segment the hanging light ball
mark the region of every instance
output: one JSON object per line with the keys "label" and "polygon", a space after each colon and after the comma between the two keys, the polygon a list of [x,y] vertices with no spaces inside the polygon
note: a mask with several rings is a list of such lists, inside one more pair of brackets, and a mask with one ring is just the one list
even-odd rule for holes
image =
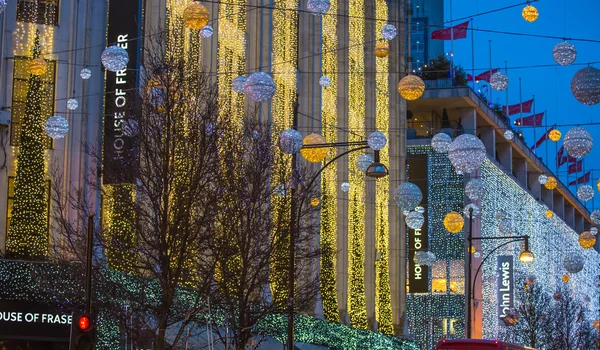
{"label": "hanging light ball", "polygon": [[434,253],[429,251],[416,251],[413,260],[416,265],[424,266],[422,265],[430,266],[434,264],[436,260],[436,257]]}
{"label": "hanging light ball", "polygon": [[535,275],[528,275],[526,278],[526,283],[529,285],[535,285],[537,281],[537,279]]}
{"label": "hanging light ball", "polygon": [[206,25],[200,29],[200,35],[204,38],[208,38],[212,36],[214,31],[212,26],[207,24],[208,25]]}
{"label": "hanging light ball", "polygon": [[75,99],[69,99],[67,102],[67,108],[70,110],[74,110],[78,108],[78,101]]}
{"label": "hanging light ball", "polygon": [[398,84],[398,91],[403,99],[411,101],[416,100],[420,98],[423,94],[425,90],[425,84],[421,78],[415,75],[408,75],[402,78]]}
{"label": "hanging light ball", "polygon": [[248,78],[247,77],[242,75],[243,76],[238,76],[233,79],[232,82],[232,89],[237,93],[244,93],[244,87]]}
{"label": "hanging light ball", "polygon": [[594,328],[599,334],[600,332],[600,319],[597,319],[592,322],[593,329]]}
{"label": "hanging light ball", "polygon": [[555,129],[554,129],[549,132],[548,137],[551,141],[555,142],[559,141],[562,135],[562,134],[559,130]]}
{"label": "hanging light ball", "polygon": [[341,190],[344,192],[348,192],[350,188],[350,184],[347,182],[343,182],[341,185]]}
{"label": "hanging light ball", "polygon": [[583,233],[579,235],[578,241],[581,247],[585,249],[588,249],[593,248],[596,242],[596,238],[594,234],[593,234],[589,231],[584,231]]}
{"label": "hanging light ball", "polygon": [[418,186],[413,183],[409,182],[404,182],[397,187],[394,191],[394,199],[398,207],[402,209],[408,210],[412,210],[420,204],[422,200],[422,193]]}
{"label": "hanging light ball", "polygon": [[579,127],[574,127],[566,133],[563,144],[566,152],[571,156],[577,158],[581,158],[586,156],[591,150],[593,146],[593,139],[590,133],[586,129]]}
{"label": "hanging light ball", "polygon": [[53,139],[63,139],[69,130],[69,123],[64,117],[60,116],[53,116],[48,118],[45,124],[45,130],[49,137]]}
{"label": "hanging light ball", "polygon": [[129,57],[127,51],[123,48],[114,44],[113,46],[110,46],[104,50],[101,56],[101,61],[103,65],[108,71],[115,72],[121,71],[125,69],[129,61]]}
{"label": "hanging light ball", "polygon": [[276,86],[271,76],[263,72],[255,72],[249,76],[245,84],[244,89],[244,93],[249,96],[252,101],[256,102],[263,102],[268,100],[272,98],[275,93]]}
{"label": "hanging light ball", "polygon": [[568,283],[570,280],[570,278],[569,274],[565,273],[566,274],[563,274],[561,278],[564,283]]}
{"label": "hanging light ball", "polygon": [[362,154],[358,156],[356,161],[356,165],[359,171],[363,172],[367,172],[366,171],[368,168],[374,161],[371,155],[367,154]]}
{"label": "hanging light ball", "polygon": [[375,56],[379,58],[384,58],[388,56],[389,52],[389,45],[387,41],[381,41],[376,44],[374,54],[375,52]]}
{"label": "hanging light ball", "polygon": [[380,150],[384,148],[387,143],[387,139],[385,135],[381,132],[379,131],[375,131],[368,136],[367,141],[369,147],[374,150]]}
{"label": "hanging light ball", "polygon": [[541,185],[545,185],[547,183],[548,177],[546,175],[542,174],[538,176],[538,181]]}
{"label": "hanging light ball", "polygon": [[425,208],[421,206],[417,206],[415,209],[415,211],[423,214],[425,212]]}
{"label": "hanging light ball", "polygon": [[503,91],[507,88],[509,83],[509,79],[507,75],[499,71],[491,75],[490,80],[490,85],[494,90],[499,91]]}
{"label": "hanging light ball", "polygon": [[424,222],[424,218],[423,214],[415,211],[411,211],[405,217],[405,221],[407,226],[412,229],[415,230],[419,229],[423,226]]}
{"label": "hanging light ball", "polygon": [[545,188],[549,190],[553,190],[557,187],[558,183],[556,178],[551,176],[550,175],[547,179],[546,183],[544,184]]}
{"label": "hanging light ball", "polygon": [[595,210],[590,214],[590,218],[593,223],[597,226],[600,226],[600,210]]}
{"label": "hanging light ball", "polygon": [[480,179],[471,179],[465,186],[465,194],[470,200],[475,201],[480,199],[484,196],[485,192],[485,186],[484,182]]}
{"label": "hanging light ball", "polygon": [[47,67],[47,61],[42,58],[38,57],[30,61],[29,67],[29,71],[32,75],[39,76],[43,75],[46,73]]}
{"label": "hanging light ball", "polygon": [[567,271],[567,272],[572,273],[576,273],[580,272],[583,268],[584,264],[584,260],[582,256],[578,254],[570,254],[572,255],[568,255],[564,258],[563,265]]}
{"label": "hanging light ball", "polygon": [[320,16],[323,15],[328,12],[328,11],[330,7],[330,1],[328,0],[308,0],[307,5],[307,10],[312,14],[316,16]]}
{"label": "hanging light ball", "polygon": [[509,236],[513,234],[515,230],[515,229],[514,225],[512,221],[508,219],[504,219],[498,223],[498,230],[502,235]]}
{"label": "hanging light ball", "polygon": [[438,153],[445,153],[447,152],[449,147],[452,142],[452,140],[450,136],[444,133],[439,133],[435,135],[434,135],[431,141],[431,145],[434,151]]}
{"label": "hanging light ball", "polygon": [[139,132],[139,125],[136,119],[128,119],[123,121],[121,125],[123,134],[128,137],[135,137]]}
{"label": "hanging light ball", "polygon": [[522,13],[522,17],[528,22],[533,22],[537,19],[539,15],[538,11],[535,7],[528,4],[527,6],[523,8]]}
{"label": "hanging light ball", "polygon": [[457,137],[450,145],[448,151],[448,156],[453,166],[458,174],[465,174],[473,172],[479,168],[486,156],[486,149],[481,140],[475,136],[470,134],[464,134]]}
{"label": "hanging light ball", "polygon": [[514,134],[511,130],[507,130],[504,132],[504,136],[506,140],[511,141],[514,139]]}
{"label": "hanging light ball", "polygon": [[591,227],[590,229],[590,233],[594,235],[595,237],[598,233],[598,228],[594,227]]}
{"label": "hanging light ball", "polygon": [[324,87],[328,87],[331,83],[331,79],[327,76],[321,76],[321,78],[319,80],[319,84]]}
{"label": "hanging light ball", "polygon": [[562,66],[567,66],[571,64],[575,61],[577,56],[577,52],[574,45],[566,42],[557,43],[552,52],[554,60],[556,63]]}
{"label": "hanging light ball", "polygon": [[464,219],[462,215],[457,212],[453,211],[450,211],[445,217],[443,222],[445,227],[447,231],[454,234],[458,233],[463,229],[464,225]]}
{"label": "hanging light ball", "polygon": [[396,27],[392,24],[387,24],[383,26],[382,31],[382,37],[386,40],[392,40],[396,37],[397,33],[397,31]]}
{"label": "hanging light ball", "polygon": [[190,29],[197,30],[201,29],[208,24],[209,18],[209,13],[207,9],[202,5],[195,1],[191,1],[184,10],[183,15],[183,22],[185,26]]}
{"label": "hanging light ball", "polygon": [[556,292],[553,294],[553,298],[555,301],[559,301],[561,300],[563,295],[562,294],[561,292]]}
{"label": "hanging light ball", "polygon": [[[300,149],[300,151],[303,157],[308,161],[314,163],[319,163],[323,161],[328,153],[328,149],[326,147],[312,148],[308,148],[304,147]],[[303,141],[303,145],[307,146],[327,143],[324,137],[316,133],[311,134],[306,136]]]}
{"label": "hanging light ball", "polygon": [[600,102],[600,70],[593,67],[585,67],[577,72],[572,79],[571,84],[571,90],[574,97],[582,104],[590,106],[594,105]]}
{"label": "hanging light ball", "polygon": [[303,143],[303,139],[301,134],[297,130],[291,129],[286,129],[279,134],[278,145],[281,151],[286,154],[294,154],[298,152],[302,147]]}
{"label": "hanging light ball", "polygon": [[476,205],[472,203],[466,205],[463,210],[463,214],[466,218],[470,218],[471,216],[471,209],[472,211],[473,218],[479,216],[481,212],[479,207]]}
{"label": "hanging light ball", "polygon": [[158,82],[154,80],[150,80],[147,85],[147,95],[148,101],[151,105],[155,107],[159,107],[164,106],[167,102],[167,96],[166,89]]}
{"label": "hanging light ball", "polygon": [[581,201],[586,202],[594,198],[594,190],[592,186],[585,184],[587,185],[583,185],[577,189],[577,196]]}
{"label": "hanging light ball", "polygon": [[600,192],[600,180],[599,178],[596,185],[599,192]]}
{"label": "hanging light ball", "polygon": [[550,219],[551,218],[553,217],[553,212],[551,210],[547,210],[545,213],[546,218]]}
{"label": "hanging light ball", "polygon": [[317,197],[313,197],[315,198],[312,198],[310,204],[311,202],[311,206],[315,207],[319,205],[320,202],[318,198]]}
{"label": "hanging light ball", "polygon": [[80,77],[85,80],[88,80],[91,76],[91,70],[87,68],[83,68],[80,72]]}

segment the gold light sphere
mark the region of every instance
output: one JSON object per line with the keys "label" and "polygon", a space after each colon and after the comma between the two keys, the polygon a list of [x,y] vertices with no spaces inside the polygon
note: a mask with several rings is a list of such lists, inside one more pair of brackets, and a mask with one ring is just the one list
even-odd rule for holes
{"label": "gold light sphere", "polygon": [[545,185],[544,185],[546,189],[551,190],[553,190],[557,187],[558,183],[556,178],[554,177],[549,176]]}
{"label": "gold light sphere", "polygon": [[570,277],[566,272],[561,278],[564,283],[566,283],[570,281]]}
{"label": "gold light sphere", "polygon": [[[325,147],[321,147],[319,148],[302,148],[300,151],[303,157],[308,161],[313,163],[317,163],[322,162],[325,158],[329,149]],[[322,136],[316,133],[312,133],[303,139],[303,146],[310,145],[322,144],[326,143],[326,139]]]}
{"label": "gold light sphere", "polygon": [[184,11],[183,16],[184,25],[188,28],[196,30],[200,30],[201,29],[208,24],[209,18],[209,13],[207,9],[202,5],[197,2],[190,2]]}
{"label": "gold light sphere", "polygon": [[600,178],[597,182],[597,188],[600,193]]}
{"label": "gold light sphere", "polygon": [[528,5],[522,9],[522,16],[525,20],[529,22],[533,22],[537,19],[539,15],[538,11],[534,6]]}
{"label": "gold light sphere", "polygon": [[425,84],[421,78],[417,76],[413,75],[408,75],[401,79],[398,85],[398,91],[404,99],[411,101],[419,99],[423,94],[425,90]]}
{"label": "gold light sphere", "polygon": [[464,220],[463,216],[459,213],[454,211],[452,211],[446,215],[443,222],[445,227],[448,231],[449,232],[454,234],[458,233],[463,229],[464,225]]}
{"label": "gold light sphere", "polygon": [[525,250],[520,254],[519,259],[520,261],[524,263],[531,263],[534,259],[534,255],[531,251]]}
{"label": "gold light sphere", "polygon": [[320,202],[318,198],[316,197],[314,198],[312,198],[311,201],[311,205],[314,207],[318,206]]}
{"label": "gold light sphere", "polygon": [[376,57],[383,58],[387,57],[389,53],[389,45],[387,41],[382,41],[384,42],[378,42],[375,47],[375,51],[374,52]]}
{"label": "gold light sphere", "polygon": [[529,289],[529,285],[527,284],[525,284],[524,287],[525,290],[528,290]]}
{"label": "gold light sphere", "polygon": [[548,137],[551,141],[555,142],[559,141],[562,135],[560,131],[555,129],[554,129],[549,132]]}
{"label": "gold light sphere", "polygon": [[585,249],[588,249],[593,248],[596,242],[596,238],[590,231],[586,231],[579,235],[578,241],[581,247]]}
{"label": "gold light sphere", "polygon": [[46,61],[42,58],[36,58],[31,61],[29,66],[29,70],[31,74],[38,76],[44,75],[45,74],[47,69],[47,65]]}
{"label": "gold light sphere", "polygon": [[547,210],[545,214],[546,217],[549,218],[549,219],[553,217],[553,212],[551,210]]}

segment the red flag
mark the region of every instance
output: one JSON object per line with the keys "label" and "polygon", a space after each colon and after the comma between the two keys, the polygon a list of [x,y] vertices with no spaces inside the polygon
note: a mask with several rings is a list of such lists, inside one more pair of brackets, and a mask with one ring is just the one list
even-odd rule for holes
{"label": "red flag", "polygon": [[517,104],[508,106],[508,114],[507,111],[507,107],[503,105],[503,111],[505,115],[510,116],[522,112],[520,111],[528,113],[532,111],[531,110],[533,103],[533,98],[532,100],[526,101],[521,104]]}
{"label": "red flag", "polygon": [[560,166],[565,163],[562,161],[564,152],[564,144],[558,151],[556,157],[556,159],[558,167],[560,167]]}
{"label": "red flag", "polygon": [[443,40],[462,39],[466,38],[467,34],[467,30],[469,25],[469,21],[462,23],[450,28],[447,28],[433,31],[431,34],[431,40]]}
{"label": "red flag", "polygon": [[582,171],[582,164],[583,160],[580,160],[573,163],[568,166],[568,174],[576,173]]}
{"label": "red flag", "polygon": [[520,126],[542,126],[543,120],[544,112],[538,114],[522,118],[519,118],[515,120],[514,124]]}
{"label": "red flag", "polygon": [[561,160],[559,165],[561,165],[567,163],[572,163],[577,161],[578,160],[574,157],[570,156],[563,156]]}
{"label": "red flag", "polygon": [[548,137],[549,132],[555,129],[555,126],[552,126],[551,128],[547,130],[545,134],[538,140],[537,141],[533,147],[532,145],[532,150],[534,150],[540,147],[540,146]]}
{"label": "red flag", "polygon": [[576,184],[581,184],[589,182],[590,177],[590,173],[589,170],[586,174],[576,180],[569,183],[569,186],[578,185]]}

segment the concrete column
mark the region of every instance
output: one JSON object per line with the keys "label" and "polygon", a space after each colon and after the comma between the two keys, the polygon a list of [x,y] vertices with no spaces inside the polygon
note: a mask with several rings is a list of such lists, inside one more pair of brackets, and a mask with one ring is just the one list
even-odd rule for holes
{"label": "concrete column", "polygon": [[496,131],[492,128],[481,128],[475,136],[481,136],[481,140],[485,146],[488,156],[493,159],[496,159]]}
{"label": "concrete column", "polygon": [[476,112],[475,108],[460,108],[456,110],[460,119],[460,122],[464,130],[464,133],[472,134],[477,136],[477,120]]}
{"label": "concrete column", "polygon": [[506,142],[496,143],[496,151],[498,156],[497,160],[501,165],[504,170],[508,175],[512,175],[512,149],[511,144]]}
{"label": "concrete column", "polygon": [[[527,163],[524,158],[514,157],[513,153],[512,169],[515,174],[518,181],[529,189],[531,187],[531,183],[529,182],[528,169]],[[536,181],[537,183],[537,178]]]}
{"label": "concrete column", "polygon": [[573,210],[574,212],[574,230],[575,230],[577,234],[581,234],[585,229],[585,218],[577,211]]}
{"label": "concrete column", "polygon": [[541,192],[541,198],[543,202],[547,205],[550,210],[555,211],[555,205],[554,200],[553,191],[547,190],[544,186],[540,186]]}
{"label": "concrete column", "polygon": [[563,219],[569,226],[573,227],[573,212],[571,207],[571,210],[565,210],[564,199],[561,195],[553,193],[553,205],[554,211],[558,216],[563,218]]}
{"label": "concrete column", "polygon": [[[527,172],[527,182],[523,182],[528,184],[528,187],[531,192],[532,196],[537,199],[542,199],[542,187],[544,186],[539,183],[538,178],[539,174],[536,172]],[[546,203],[550,208],[552,207],[551,203]],[[527,170],[527,163],[525,160],[525,167]]]}

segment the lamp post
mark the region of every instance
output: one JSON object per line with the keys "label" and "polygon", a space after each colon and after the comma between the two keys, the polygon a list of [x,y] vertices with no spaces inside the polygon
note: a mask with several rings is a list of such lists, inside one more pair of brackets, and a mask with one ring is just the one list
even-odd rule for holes
{"label": "lamp post", "polygon": [[[467,240],[469,245],[468,250],[468,267],[467,294],[467,329],[466,338],[471,339],[472,317],[471,307],[475,292],[475,282],[483,264],[496,251],[500,248],[514,242],[524,241],[524,249],[520,254],[519,259],[524,263],[529,263],[533,261],[534,257],[533,253],[529,249],[529,236],[525,235],[521,236],[503,237],[504,236],[482,237],[472,237],[473,209],[469,207],[470,226]],[[485,256],[479,265],[473,279],[471,279],[472,257],[471,247],[474,240],[505,240],[507,241],[497,246]]]}
{"label": "lamp post", "polygon": [[[288,316],[287,339],[287,350],[294,350],[294,298],[295,276],[295,241],[300,217],[296,218],[296,212],[297,208],[301,208],[307,196],[302,196],[299,205],[296,205],[297,198],[296,185],[291,190],[290,240],[289,249],[289,255],[290,259],[289,263],[288,280]],[[324,164],[311,178],[306,188],[310,189],[319,176],[328,166],[332,164],[340,158],[350,153],[370,148],[367,141],[357,141],[353,142],[341,142],[317,144],[303,145],[302,148],[329,148],[354,147],[339,154]],[[380,162],[379,150],[374,150],[374,161],[369,166],[365,172],[366,176],[377,178],[386,177],[389,173],[388,168]],[[298,109],[299,105],[297,101],[293,104],[293,129],[297,130],[298,120]],[[292,178],[297,173],[297,156],[295,152],[292,156]]]}

